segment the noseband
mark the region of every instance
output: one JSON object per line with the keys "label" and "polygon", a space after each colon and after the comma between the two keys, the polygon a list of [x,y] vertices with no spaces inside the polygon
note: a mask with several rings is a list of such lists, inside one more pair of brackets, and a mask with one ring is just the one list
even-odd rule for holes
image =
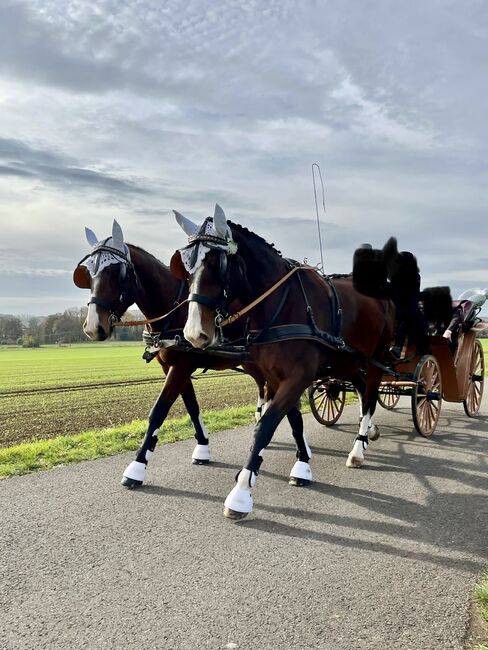
{"label": "noseband", "polygon": [[129,276],[131,274],[137,283],[137,278],[134,267],[127,253],[118,249],[106,245],[108,238],[79,261],[78,267],[82,265],[89,258],[98,253],[106,252],[113,255],[120,260],[121,265],[119,275],[119,282],[122,287],[118,300],[111,301],[107,301],[97,296],[92,296],[86,305],[94,304],[101,307],[109,312],[109,323],[111,326],[122,319],[117,310],[125,300],[128,293],[126,283]]}

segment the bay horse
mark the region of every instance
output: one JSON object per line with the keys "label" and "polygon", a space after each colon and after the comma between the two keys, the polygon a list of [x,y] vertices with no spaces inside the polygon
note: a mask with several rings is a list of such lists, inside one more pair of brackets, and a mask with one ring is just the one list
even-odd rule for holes
{"label": "bay horse", "polygon": [[[250,323],[249,356],[260,368],[274,395],[270,405],[256,426],[251,452],[224,504],[224,515],[233,519],[241,519],[253,509],[252,491],[263,459],[262,454],[282,418],[299,400],[303,392],[315,379],[329,377],[353,383],[360,397],[361,413],[359,431],[346,463],[347,467],[360,467],[363,463],[382,374],[381,362],[387,361],[394,323],[394,307],[390,301],[370,298],[358,293],[353,287],[350,276],[328,281],[311,267],[293,268],[294,264],[259,236],[240,225],[227,221],[223,211],[217,204],[213,219],[207,218],[202,227],[177,217],[189,239],[189,245],[173,256],[171,268],[175,276],[188,278],[190,289],[188,317],[184,330],[185,338],[196,348],[204,349],[217,343],[221,328],[228,322],[225,318],[229,302],[238,299],[243,305],[250,304],[288,274],[289,279],[246,313]],[[298,458],[303,476],[312,477],[309,467],[310,449],[305,439],[298,446]],[[201,260],[197,267],[189,269],[187,259],[190,251]],[[204,246],[203,255],[194,251]]]}
{"label": "bay horse", "polygon": [[[73,280],[76,286],[91,290],[87,316],[83,326],[85,334],[92,340],[103,341],[113,333],[114,326],[132,304],[136,304],[147,320],[154,319],[171,310],[177,304],[185,302],[188,294],[187,282],[176,279],[170,272],[168,267],[142,248],[125,243],[123,233],[118,223],[114,220],[111,237],[101,240],[89,229],[85,229],[87,240],[91,247],[90,253],[83,258],[74,271]],[[191,378],[192,373],[199,368],[222,370],[242,365],[246,373],[252,376],[257,385],[259,394],[256,415],[257,420],[269,400],[261,370],[253,363],[241,363],[235,357],[231,359],[192,350],[184,351],[157,347],[158,339],[172,339],[177,333],[181,336],[186,317],[186,304],[169,317],[146,326],[151,332],[148,338],[156,344],[152,356],[156,356],[166,376],[164,386],[149,415],[147,431],[134,461],[130,463],[123,473],[122,484],[129,488],[139,487],[146,480],[148,461],[154,452],[158,439],[158,433],[174,401],[181,395],[195,431],[196,445],[192,454],[192,463],[197,464],[208,464],[211,459],[208,441],[208,433],[202,420]],[[293,429],[299,431],[303,424],[300,413],[292,410],[288,417]]]}

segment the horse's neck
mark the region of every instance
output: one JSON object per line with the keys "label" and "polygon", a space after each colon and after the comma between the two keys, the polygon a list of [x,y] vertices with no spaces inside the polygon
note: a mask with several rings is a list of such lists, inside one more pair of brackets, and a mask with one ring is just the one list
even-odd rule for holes
{"label": "horse's neck", "polygon": [[242,233],[236,233],[235,237],[242,256],[245,261],[247,269],[247,278],[252,294],[253,299],[260,295],[286,274],[289,270],[287,262],[270,246],[248,239]]}
{"label": "horse's neck", "polygon": [[137,249],[131,248],[131,259],[138,279],[138,283],[136,291],[136,303],[145,318],[151,319],[166,313],[173,305],[178,295],[180,285],[180,281],[174,278],[171,274],[168,268],[141,249]]}
{"label": "horse's neck", "polygon": [[[246,266],[247,291],[240,296],[244,305],[249,303],[261,296],[277,282],[284,277],[290,269],[286,261],[272,248],[268,245],[252,239],[247,239],[244,234],[239,233],[235,238],[238,244],[238,248]],[[279,306],[282,301],[283,293],[286,289],[282,285],[250,311],[249,316],[251,329],[260,329],[270,318],[276,309],[283,312],[283,303],[281,309]]]}

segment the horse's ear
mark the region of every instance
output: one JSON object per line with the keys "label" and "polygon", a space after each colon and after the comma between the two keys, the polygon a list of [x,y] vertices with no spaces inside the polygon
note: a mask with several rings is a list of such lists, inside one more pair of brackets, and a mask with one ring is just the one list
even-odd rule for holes
{"label": "horse's ear", "polygon": [[398,255],[397,239],[394,237],[390,237],[384,246],[382,250],[382,254],[383,260],[389,273],[393,263],[396,259]]}
{"label": "horse's ear", "polygon": [[229,238],[228,237],[228,229],[226,217],[224,212],[220,205],[216,204],[215,206],[213,222],[217,235],[225,239]]}
{"label": "horse's ear", "polygon": [[89,272],[86,266],[77,266],[73,273],[73,281],[76,286],[83,289],[91,289],[91,280]]}
{"label": "horse's ear", "polygon": [[85,227],[85,232],[86,238],[90,246],[92,246],[92,247],[96,245],[98,241],[97,237],[93,231],[87,227]]}
{"label": "horse's ear", "polygon": [[188,237],[195,235],[199,230],[199,226],[194,223],[190,220],[185,217],[180,213],[174,210],[173,210],[177,222],[183,230]]}
{"label": "horse's ear", "polygon": [[181,258],[180,250],[177,250],[173,255],[170,262],[170,271],[173,276],[181,280],[187,279],[188,275]]}
{"label": "horse's ear", "polygon": [[114,219],[113,223],[112,232],[112,237],[113,243],[115,248],[119,248],[120,250],[124,250],[124,238],[122,230],[118,222]]}

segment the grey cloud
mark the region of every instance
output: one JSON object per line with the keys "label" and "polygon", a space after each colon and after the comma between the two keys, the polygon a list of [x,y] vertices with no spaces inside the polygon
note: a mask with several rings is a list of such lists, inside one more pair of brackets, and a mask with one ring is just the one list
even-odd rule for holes
{"label": "grey cloud", "polygon": [[140,194],[148,194],[150,190],[135,183],[130,180],[118,178],[109,174],[90,169],[78,167],[70,157],[48,151],[40,148],[32,147],[25,143],[11,139],[0,138],[0,161],[4,160],[0,167],[0,175],[35,178],[42,182],[56,185],[65,188],[91,188],[109,193]]}
{"label": "grey cloud", "polygon": [[30,171],[20,168],[14,165],[0,165],[0,176],[15,176],[27,178],[31,178],[36,175]]}

